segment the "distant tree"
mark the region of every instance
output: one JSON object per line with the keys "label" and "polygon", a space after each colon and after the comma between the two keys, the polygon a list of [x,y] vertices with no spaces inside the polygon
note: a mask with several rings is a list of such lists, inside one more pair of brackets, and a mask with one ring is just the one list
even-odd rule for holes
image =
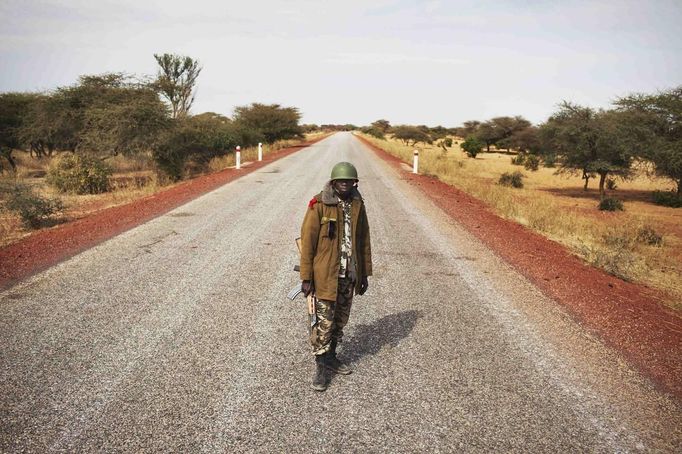
{"label": "distant tree", "polygon": [[303,133],[307,133],[319,131],[321,130],[320,126],[319,126],[315,124],[304,124],[300,126]]}
{"label": "distant tree", "polygon": [[235,108],[234,122],[237,126],[256,131],[262,135],[267,143],[272,143],[278,140],[282,140],[303,137],[303,133],[301,128],[298,123],[301,115],[296,107],[283,107],[278,104],[273,104],[269,105],[257,103],[253,103],[249,106],[241,106]]}
{"label": "distant tree", "polygon": [[409,146],[413,146],[421,142],[428,144],[432,143],[432,140],[428,133],[423,128],[416,126],[402,125],[393,128],[393,137],[402,141]]}
{"label": "distant tree", "polygon": [[493,129],[492,139],[498,148],[505,148],[509,151],[511,147],[511,141],[509,140],[514,134],[531,126],[531,123],[527,120],[520,116],[510,117],[504,116],[491,119],[489,123]]}
{"label": "distant tree", "polygon": [[175,118],[188,115],[191,107],[195,98],[194,91],[195,86],[202,69],[198,61],[186,56],[165,53],[163,54],[153,54],[159,66],[159,69],[155,86],[159,92],[170,104],[172,117]]}
{"label": "distant tree", "polygon": [[470,136],[460,145],[462,149],[466,152],[469,157],[475,158],[477,155],[484,147],[484,143],[479,140],[476,136]]}
{"label": "distant tree", "polygon": [[262,136],[258,136],[254,139],[250,139],[244,135],[243,131],[232,121],[228,118],[219,114],[211,112],[206,112],[189,118],[187,123],[196,130],[198,139],[201,143],[201,150],[200,155],[194,156],[201,161],[207,162],[210,158],[231,152],[234,150],[237,145],[250,146],[254,145],[264,140]]}
{"label": "distant tree", "polygon": [[448,129],[440,125],[432,128],[429,128],[429,134],[433,140],[438,140],[443,138],[448,135]]}
{"label": "distant tree", "polygon": [[677,187],[676,192],[678,197],[682,197],[682,85],[672,89],[656,94],[635,94],[618,99],[615,103],[619,111],[623,113],[627,123],[625,133],[635,142],[639,144],[640,157],[648,160],[654,164],[656,173],[674,181]]}
{"label": "distant tree", "polygon": [[487,121],[479,125],[474,135],[477,139],[485,144],[486,150],[488,152],[490,152],[490,147],[503,137],[500,130],[490,121]]}
{"label": "distant tree", "polygon": [[371,123],[371,127],[378,131],[379,131],[383,134],[384,134],[388,133],[391,127],[390,122],[387,120],[381,119]]}
{"label": "distant tree", "polygon": [[540,127],[547,142],[548,151],[559,156],[560,172],[581,173],[586,180],[585,189],[590,175],[597,174],[600,178],[599,184],[600,198],[605,198],[605,182],[608,176],[614,175],[626,178],[630,173],[634,150],[631,144],[623,134],[623,119],[619,112],[596,110],[567,102],[563,102],[557,111]]}
{"label": "distant tree", "polygon": [[479,126],[480,128],[481,122],[479,121],[473,120],[464,122],[460,128],[457,128],[457,135],[461,137],[466,138],[472,136],[477,133]]}
{"label": "distant tree", "polygon": [[361,131],[376,138],[381,139],[385,139],[385,135],[383,131],[373,126],[367,126],[369,127],[365,127],[361,128]]}
{"label": "distant tree", "polygon": [[[29,111],[41,95],[32,93],[2,93],[0,96],[0,157],[7,161],[12,170],[16,171],[17,166],[12,153],[14,149],[24,149],[26,144],[22,141],[21,131]],[[2,170],[2,165],[0,162],[0,170]]]}
{"label": "distant tree", "polygon": [[540,138],[538,132],[538,128],[534,126],[530,126],[513,131],[511,135],[502,142],[505,147],[515,149],[522,153],[535,153],[540,151],[541,145]]}

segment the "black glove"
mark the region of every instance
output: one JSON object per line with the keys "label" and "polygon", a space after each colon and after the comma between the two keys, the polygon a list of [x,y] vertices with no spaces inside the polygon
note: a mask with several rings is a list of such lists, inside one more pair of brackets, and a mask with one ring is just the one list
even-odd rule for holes
{"label": "black glove", "polygon": [[360,295],[364,295],[368,288],[368,280],[367,276],[365,276],[361,279],[360,286],[358,293]]}
{"label": "black glove", "polygon": [[312,281],[308,280],[304,280],[301,285],[302,291],[305,297],[307,297],[314,292],[314,284]]}

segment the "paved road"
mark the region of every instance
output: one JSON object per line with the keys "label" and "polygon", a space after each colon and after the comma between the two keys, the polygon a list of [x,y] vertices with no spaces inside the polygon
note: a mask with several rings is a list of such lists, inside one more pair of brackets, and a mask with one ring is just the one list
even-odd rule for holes
{"label": "paved road", "polygon": [[[83,253],[0,294],[0,452],[310,452],[521,451],[554,452],[676,451],[682,446],[682,411],[671,400],[661,395],[611,351],[577,325],[553,303],[401,180],[400,176],[348,134],[341,133],[261,169],[154,220]],[[372,231],[375,271],[367,296],[357,297],[341,355],[356,369],[351,376],[335,376],[327,393],[316,393],[308,388],[314,366],[305,339],[305,311],[302,301],[291,303],[284,296],[297,281],[295,239],[309,198],[320,189],[333,163],[348,159],[358,166]]]}

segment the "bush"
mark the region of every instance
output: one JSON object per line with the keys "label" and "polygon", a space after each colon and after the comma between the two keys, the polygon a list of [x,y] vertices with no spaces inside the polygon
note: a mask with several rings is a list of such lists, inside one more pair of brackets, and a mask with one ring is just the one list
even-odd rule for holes
{"label": "bush", "polygon": [[514,165],[524,165],[526,157],[525,154],[521,153],[519,153],[519,154],[511,158],[511,164]]}
{"label": "bush", "polygon": [[587,259],[587,261],[613,275],[627,281],[631,281],[644,270],[645,265],[641,257],[635,251],[634,237],[625,231],[609,230],[602,237],[602,245],[594,247],[583,247],[583,254]]}
{"label": "bush", "polygon": [[35,229],[40,227],[46,223],[50,217],[64,210],[64,206],[60,199],[45,198],[38,195],[34,194],[30,187],[19,183],[3,184],[0,189],[4,196],[4,208],[19,215],[25,227]]}
{"label": "bush", "polygon": [[540,159],[535,155],[527,155],[525,161],[524,166],[526,170],[535,171],[537,171],[539,167]]}
{"label": "bush", "polygon": [[652,246],[662,246],[663,240],[663,236],[654,230],[654,228],[648,225],[645,225],[638,228],[636,236],[638,242],[646,244]]}
{"label": "bush", "polygon": [[481,151],[484,145],[483,142],[479,141],[477,138],[472,136],[467,138],[463,143],[462,141],[461,147],[467,154],[470,158],[475,158],[477,154]]}
{"label": "bush", "polygon": [[176,182],[182,179],[185,165],[188,159],[188,154],[178,147],[165,143],[167,144],[162,144],[153,150],[153,157],[157,167],[157,173],[161,180],[166,183],[166,179],[172,182]]}
{"label": "bush", "polygon": [[449,148],[452,147],[453,143],[453,139],[451,138],[444,138],[443,141],[444,145]]}
{"label": "bush", "polygon": [[599,210],[606,211],[624,211],[623,203],[619,200],[615,198],[610,197],[606,197],[600,202],[598,206]]}
{"label": "bush", "polygon": [[655,204],[669,207],[678,208],[682,207],[682,196],[681,196],[674,192],[668,191],[654,191],[653,196],[653,200]]}
{"label": "bush", "polygon": [[93,157],[77,155],[64,155],[54,161],[48,169],[46,181],[60,191],[79,194],[96,194],[105,192],[110,189],[109,178],[112,173],[112,169],[101,160]]}
{"label": "bush", "polygon": [[501,175],[498,184],[505,186],[517,188],[523,188],[523,180],[524,176],[520,171],[516,171],[512,173],[506,172]]}
{"label": "bush", "polygon": [[556,162],[557,160],[556,155],[547,155],[543,157],[544,166],[548,168],[553,168],[556,166]]}

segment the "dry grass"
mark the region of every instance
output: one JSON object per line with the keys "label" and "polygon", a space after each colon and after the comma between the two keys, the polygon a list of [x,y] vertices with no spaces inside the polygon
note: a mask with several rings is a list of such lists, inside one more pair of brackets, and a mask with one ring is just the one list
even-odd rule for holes
{"label": "dry grass", "polygon": [[[511,155],[501,153],[481,153],[476,159],[468,158],[456,144],[446,152],[435,146],[419,146],[420,173],[432,175],[447,183],[457,187],[487,203],[500,215],[520,223],[564,245],[587,262],[621,278],[646,284],[663,290],[670,295],[669,305],[682,311],[682,214],[682,210],[658,206],[650,202],[650,191],[670,189],[671,184],[666,180],[640,176],[629,181],[617,181],[618,188],[610,194],[624,201],[626,211],[615,213],[600,212],[596,209],[599,200],[596,181],[590,181],[591,189],[586,192],[582,189],[583,181],[578,176],[556,175],[556,169],[541,167],[536,173],[511,164]],[[395,140],[382,140],[364,136],[373,143],[411,165],[414,147],[408,147]],[[508,188],[496,184],[501,174],[520,169],[526,176],[523,189]]]}

